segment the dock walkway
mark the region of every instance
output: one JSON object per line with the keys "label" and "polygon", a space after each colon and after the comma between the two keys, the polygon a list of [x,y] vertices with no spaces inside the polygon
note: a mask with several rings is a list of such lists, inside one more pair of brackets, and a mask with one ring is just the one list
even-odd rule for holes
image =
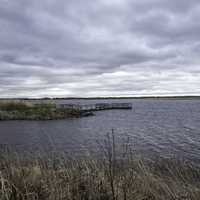
{"label": "dock walkway", "polygon": [[132,103],[99,103],[95,104],[87,104],[83,105],[77,104],[57,104],[57,108],[68,108],[77,109],[81,111],[98,111],[102,110],[119,109],[132,109]]}

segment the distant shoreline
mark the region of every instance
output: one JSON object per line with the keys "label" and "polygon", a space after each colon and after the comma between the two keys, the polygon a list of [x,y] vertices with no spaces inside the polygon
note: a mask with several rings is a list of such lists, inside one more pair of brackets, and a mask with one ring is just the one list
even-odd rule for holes
{"label": "distant shoreline", "polygon": [[66,97],[60,98],[62,97],[53,98],[49,97],[41,98],[0,98],[0,102],[2,100],[96,100],[113,99],[139,99],[143,100],[147,99],[154,100],[160,99],[161,100],[194,100],[200,100],[200,96],[147,96],[133,97],[129,97],[123,96],[125,97]]}

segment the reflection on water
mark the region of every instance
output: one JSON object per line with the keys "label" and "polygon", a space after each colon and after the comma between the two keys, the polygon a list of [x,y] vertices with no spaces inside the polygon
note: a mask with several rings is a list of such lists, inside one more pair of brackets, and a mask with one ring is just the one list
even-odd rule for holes
{"label": "reflection on water", "polygon": [[[58,150],[76,152],[80,152],[86,149],[91,149],[95,150],[96,140],[101,140],[106,133],[111,131],[113,128],[117,137],[124,137],[129,136],[133,144],[135,151],[146,155],[179,156],[194,159],[200,159],[200,101],[196,100],[107,100],[105,101],[133,102],[133,110],[112,110],[96,112],[95,116],[76,119],[59,120],[51,121],[0,121],[0,143],[18,146],[25,148],[45,148],[52,147]],[[81,103],[93,103],[94,101],[82,100]]]}

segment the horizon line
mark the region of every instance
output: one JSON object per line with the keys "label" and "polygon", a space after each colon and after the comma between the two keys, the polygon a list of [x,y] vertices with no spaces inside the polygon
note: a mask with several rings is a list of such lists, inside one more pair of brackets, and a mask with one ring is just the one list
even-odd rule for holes
{"label": "horizon line", "polygon": [[86,97],[15,97],[17,98],[11,97],[5,97],[1,98],[0,96],[0,100],[41,100],[39,99],[46,100],[63,99],[132,99],[155,98],[200,98],[200,95],[143,95],[139,96],[104,96]]}

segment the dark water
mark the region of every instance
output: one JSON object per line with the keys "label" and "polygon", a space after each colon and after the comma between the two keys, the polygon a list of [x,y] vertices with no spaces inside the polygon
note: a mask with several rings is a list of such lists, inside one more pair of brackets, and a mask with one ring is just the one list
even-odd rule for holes
{"label": "dark water", "polygon": [[[133,110],[116,110],[100,111],[95,113],[95,116],[76,119],[72,119],[53,121],[0,121],[0,143],[26,148],[52,147],[62,151],[69,151],[75,153],[81,152],[86,149],[97,150],[96,145],[96,140],[102,140],[105,134],[113,129],[117,138],[124,138],[129,136],[136,152],[149,156],[180,157],[197,160],[200,161],[200,101],[196,100],[106,100],[106,102],[133,102]],[[79,103],[92,103],[97,102],[94,100],[80,100]]]}

